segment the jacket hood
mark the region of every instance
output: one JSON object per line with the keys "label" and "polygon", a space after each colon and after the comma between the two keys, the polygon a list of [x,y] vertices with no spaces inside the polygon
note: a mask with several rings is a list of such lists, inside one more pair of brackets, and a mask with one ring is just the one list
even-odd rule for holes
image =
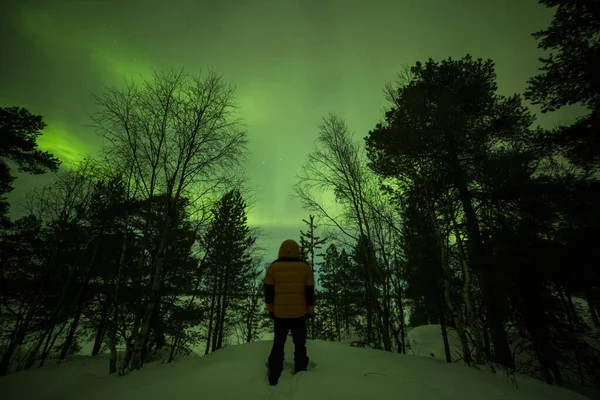
{"label": "jacket hood", "polygon": [[284,241],[281,245],[279,249],[278,257],[281,258],[285,257],[294,258],[300,258],[300,249],[298,243],[293,240],[289,239]]}

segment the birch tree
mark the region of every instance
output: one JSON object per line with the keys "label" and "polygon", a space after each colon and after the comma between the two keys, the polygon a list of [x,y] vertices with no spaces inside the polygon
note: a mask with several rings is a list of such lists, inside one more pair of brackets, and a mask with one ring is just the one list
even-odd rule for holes
{"label": "birch tree", "polygon": [[[369,298],[373,300],[367,310],[368,318],[373,318],[383,333],[383,339],[386,350],[392,349],[387,327],[383,326],[383,310],[379,300],[377,285],[381,275],[372,247],[373,240],[367,200],[373,193],[368,169],[363,161],[358,147],[344,121],[336,115],[332,114],[323,119],[319,127],[319,133],[314,151],[309,155],[307,161],[298,177],[298,181],[294,188],[295,196],[300,199],[306,209],[314,212],[337,227],[341,232],[356,243],[360,242],[365,248],[363,267],[367,278],[365,284]],[[334,193],[337,202],[343,207],[342,216],[335,216],[320,202],[313,196],[315,191]]]}
{"label": "birch tree", "polygon": [[[163,254],[169,240],[169,233],[173,226],[173,213],[180,198],[184,196],[194,201],[204,196],[212,194],[221,186],[226,186],[246,152],[246,136],[241,123],[235,114],[234,89],[225,82],[222,76],[211,72],[204,76],[185,74],[183,70],[167,72],[154,72],[153,79],[127,83],[124,88],[108,88],[96,98],[100,111],[93,116],[98,132],[110,142],[114,152],[131,161],[134,167],[134,182],[139,187],[142,198],[149,199],[159,194],[164,199],[166,211],[161,229],[160,239],[155,247],[146,249],[152,254],[152,278],[149,299],[142,308],[135,330],[131,358],[131,369],[141,368],[144,343],[155,309],[160,302],[161,277]],[[143,245],[150,246],[147,239]]]}

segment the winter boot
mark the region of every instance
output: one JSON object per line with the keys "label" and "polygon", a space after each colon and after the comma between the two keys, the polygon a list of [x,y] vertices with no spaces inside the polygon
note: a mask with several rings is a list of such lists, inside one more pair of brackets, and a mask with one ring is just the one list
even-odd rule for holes
{"label": "winter boot", "polygon": [[295,365],[293,373],[294,373],[294,375],[299,372],[306,371],[309,363],[309,357],[306,357],[305,359],[305,363],[301,365]]}
{"label": "winter boot", "polygon": [[276,386],[278,382],[279,377],[277,377],[271,374],[269,363],[265,363],[265,364],[267,368],[267,377],[270,385],[272,386]]}

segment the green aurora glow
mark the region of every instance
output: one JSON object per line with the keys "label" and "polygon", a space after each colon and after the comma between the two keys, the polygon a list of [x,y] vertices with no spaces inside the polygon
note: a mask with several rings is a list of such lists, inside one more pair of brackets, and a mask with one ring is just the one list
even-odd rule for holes
{"label": "green aurora glow", "polygon": [[[250,224],[262,227],[268,236],[260,240],[271,259],[282,239],[298,236],[307,214],[290,195],[295,176],[313,146],[320,118],[331,112],[343,116],[360,141],[380,118],[386,104],[383,93],[384,85],[393,80],[402,67],[429,58],[461,57],[467,53],[496,61],[500,93],[509,94],[524,91],[527,79],[536,73],[540,53],[531,33],[547,26],[552,13],[534,0],[510,0],[503,2],[472,0],[408,0],[404,1],[314,0],[278,0],[146,1],[142,3],[134,1],[24,1],[8,0],[0,8],[0,45],[9,62],[0,63],[2,106],[19,105],[44,116],[48,128],[40,139],[40,146],[58,156],[67,168],[86,154],[94,154],[102,143],[89,126],[88,114],[95,111],[92,95],[101,91],[103,85],[119,85],[124,78],[136,79],[149,74],[151,68],[183,67],[194,73],[210,68],[224,74],[226,80],[237,87],[236,95],[241,117],[247,122],[250,155],[243,167],[257,193],[257,200],[249,215]],[[50,178],[20,176],[11,195],[14,205],[30,189]],[[560,113],[540,117],[538,123],[547,126],[573,119],[578,110],[568,109]]]}

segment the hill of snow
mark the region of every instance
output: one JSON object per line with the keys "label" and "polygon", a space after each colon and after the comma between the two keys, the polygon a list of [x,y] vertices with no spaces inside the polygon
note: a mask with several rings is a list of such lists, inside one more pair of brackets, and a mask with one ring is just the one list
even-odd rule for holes
{"label": "hill of snow", "polygon": [[[493,374],[487,371],[480,371],[456,364],[449,364],[433,358],[413,355],[402,355],[375,350],[350,347],[344,344],[318,341],[308,341],[309,357],[317,364],[313,369],[294,376],[286,369],[277,386],[271,387],[267,384],[264,365],[272,343],[264,341],[228,347],[203,357],[189,357],[170,364],[151,363],[125,377],[107,376],[108,361],[105,357],[78,357],[68,362],[0,378],[0,392],[3,400],[22,399],[150,400],[203,399],[207,400],[234,399],[254,400],[279,399],[314,400],[327,399],[361,400],[394,398],[443,400],[448,399],[583,400],[583,396],[565,389],[553,387],[529,377],[520,376],[516,378],[518,388],[503,374]],[[286,345],[286,361],[292,361],[293,345],[290,340]]]}
{"label": "hill of snow", "polygon": [[[426,357],[430,357],[446,361],[444,344],[440,325],[424,325],[410,329],[407,333],[406,341],[407,345],[407,353]],[[449,329],[447,333],[450,351],[453,361],[460,353],[460,341],[456,331]]]}

